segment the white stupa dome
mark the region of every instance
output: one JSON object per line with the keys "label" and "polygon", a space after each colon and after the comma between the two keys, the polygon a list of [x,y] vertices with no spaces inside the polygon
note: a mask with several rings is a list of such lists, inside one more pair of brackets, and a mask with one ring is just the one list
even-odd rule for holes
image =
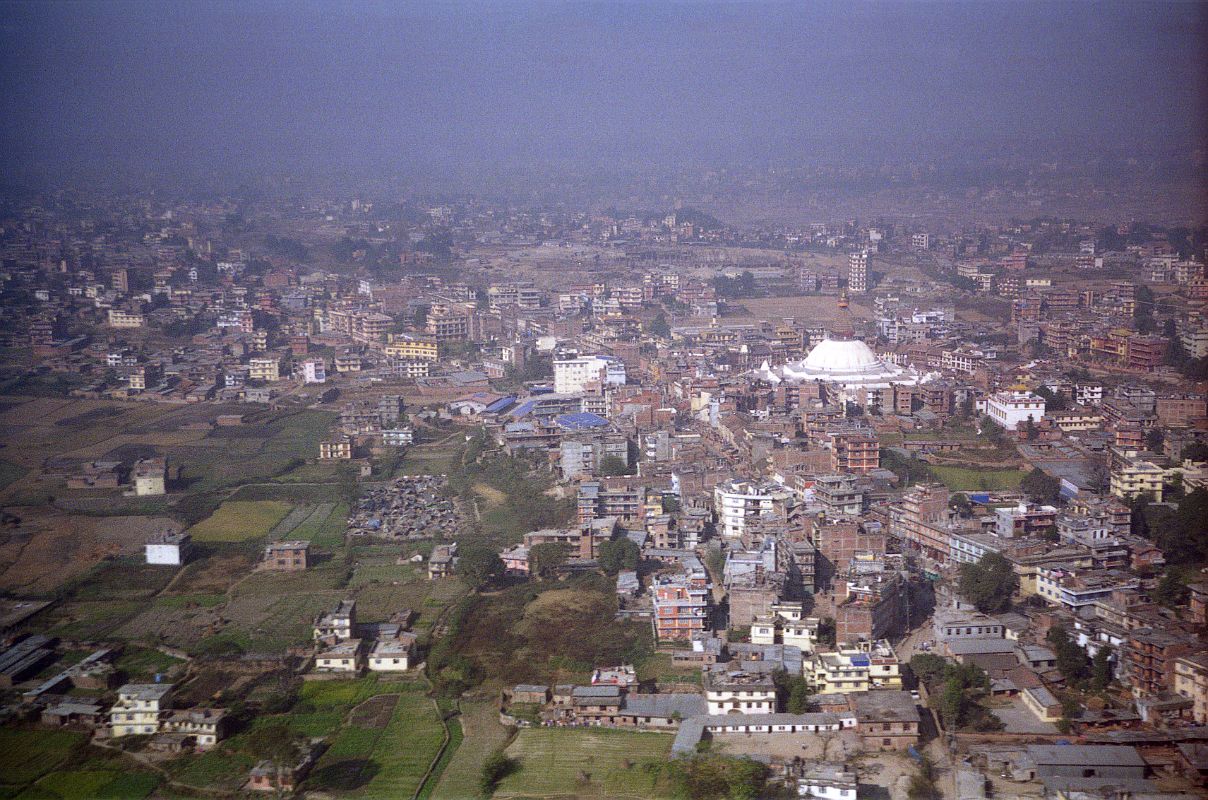
{"label": "white stupa dome", "polygon": [[853,339],[836,338],[820,341],[803,360],[789,362],[777,367],[770,367],[767,362],[752,372],[753,376],[773,384],[818,381],[853,391],[860,389],[882,389],[894,384],[913,385],[926,382],[934,376],[881,360],[865,342]]}
{"label": "white stupa dome", "polygon": [[857,340],[847,340],[825,339],[815,346],[801,364],[806,369],[823,373],[856,374],[883,371],[885,366],[864,342]]}

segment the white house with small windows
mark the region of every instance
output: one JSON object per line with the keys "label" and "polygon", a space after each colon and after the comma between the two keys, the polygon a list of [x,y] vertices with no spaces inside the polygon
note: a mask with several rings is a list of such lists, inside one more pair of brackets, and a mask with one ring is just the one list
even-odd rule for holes
{"label": "white house with small windows", "polygon": [[358,674],[362,669],[364,657],[361,639],[348,639],[321,650],[315,656],[315,668],[316,672]]}
{"label": "white house with small windows", "polygon": [[368,658],[368,667],[371,672],[402,672],[411,668],[415,652],[416,634],[405,632],[394,638],[382,639],[375,644]]}

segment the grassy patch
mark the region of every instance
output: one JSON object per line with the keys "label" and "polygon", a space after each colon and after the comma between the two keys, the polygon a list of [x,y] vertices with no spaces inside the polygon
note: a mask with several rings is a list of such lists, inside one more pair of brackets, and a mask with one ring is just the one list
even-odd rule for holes
{"label": "grassy patch", "polygon": [[70,731],[52,731],[0,729],[0,782],[9,785],[21,786],[32,782],[59,765],[87,740],[84,734]]}
{"label": "grassy patch", "polygon": [[194,540],[202,542],[240,542],[263,537],[291,511],[291,505],[278,501],[229,501],[223,503],[211,516],[195,525],[189,530]]}
{"label": "grassy patch", "polygon": [[132,682],[153,678],[155,674],[166,672],[173,667],[182,663],[180,660],[154,649],[146,648],[127,648],[115,663],[115,667],[126,674]]}
{"label": "grassy patch", "polygon": [[652,760],[662,761],[667,758],[672,740],[668,734],[600,729],[529,728],[520,731],[516,739],[507,749],[507,755],[518,760],[518,769],[503,780],[494,796],[498,798],[513,797],[539,798],[550,797],[660,798],[673,796],[673,788],[642,768],[644,762]]}
{"label": "grassy patch", "polygon": [[1024,471],[1013,469],[993,470],[934,465],[927,467],[937,480],[941,481],[952,491],[986,491],[1018,489],[1021,481],[1026,474]]}

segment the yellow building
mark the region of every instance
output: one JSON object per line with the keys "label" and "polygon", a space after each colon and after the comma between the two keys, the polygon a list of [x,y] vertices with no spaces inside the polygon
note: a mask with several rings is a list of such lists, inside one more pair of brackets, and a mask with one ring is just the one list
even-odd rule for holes
{"label": "yellow building", "polygon": [[115,328],[122,328],[126,329],[143,327],[145,323],[145,318],[143,314],[124,310],[111,308],[108,312],[108,321],[109,325]]}
{"label": "yellow building", "polygon": [[385,346],[384,351],[386,355],[408,361],[424,361],[433,362],[438,360],[439,350],[437,342],[430,340],[399,336]]}
{"label": "yellow building", "polygon": [[274,382],[280,380],[280,363],[276,358],[261,357],[249,359],[249,369],[248,378],[251,380],[257,380],[270,382]]}
{"label": "yellow building", "polygon": [[1199,725],[1208,724],[1208,654],[1190,654],[1176,659],[1174,689],[1178,694],[1193,701],[1193,717]]}
{"label": "yellow building", "polygon": [[900,666],[896,655],[887,641],[880,641],[854,649],[846,649],[835,652],[813,654],[804,661],[804,676],[817,694],[862,692],[874,689],[902,689]]}

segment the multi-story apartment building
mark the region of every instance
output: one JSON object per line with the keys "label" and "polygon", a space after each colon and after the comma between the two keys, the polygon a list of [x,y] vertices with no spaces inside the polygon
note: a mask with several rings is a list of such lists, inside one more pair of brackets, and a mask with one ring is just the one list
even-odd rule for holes
{"label": "multi-story apartment building", "polygon": [[1129,632],[1122,654],[1122,671],[1127,679],[1125,683],[1130,687],[1134,696],[1140,698],[1157,696],[1175,688],[1176,660],[1201,649],[1195,639],[1156,628],[1138,628]]}
{"label": "multi-story apartment building", "polygon": [[152,734],[158,732],[162,715],[166,710],[167,701],[174,688],[172,684],[127,684],[118,689],[118,700],[109,711],[111,734],[115,737]]}
{"label": "multi-story apartment building", "polygon": [[888,641],[881,640],[857,648],[840,650],[836,652],[814,653],[803,661],[803,675],[817,694],[865,692],[874,689],[901,689],[900,663]]}
{"label": "multi-story apartment building", "polygon": [[644,511],[643,491],[639,489],[619,488],[608,488],[597,481],[585,481],[580,484],[577,496],[578,519],[582,524],[603,517],[616,517],[622,520],[631,521],[642,519]]}
{"label": "multi-story apartment building", "polygon": [[576,394],[584,392],[589,387],[602,387],[612,385],[624,385],[627,380],[624,363],[609,356],[582,356],[568,353],[568,357],[554,358],[553,364],[555,393],[564,394]]}
{"label": "multi-story apartment building", "polygon": [[951,548],[948,504],[949,496],[947,488],[941,484],[919,484],[904,493],[900,500],[890,506],[890,534],[907,546],[920,550],[929,557],[940,563],[947,562]]}
{"label": "multi-story apartment building", "polygon": [[248,360],[248,379],[257,381],[274,382],[280,380],[280,360],[272,357],[255,357]]}
{"label": "multi-story apartment building", "polygon": [[145,324],[145,316],[141,313],[115,308],[108,309],[108,323],[111,327],[125,329],[142,328]]}
{"label": "multi-story apartment building", "polygon": [[714,508],[719,520],[721,533],[728,539],[735,540],[741,538],[748,520],[760,517],[774,517],[785,518],[794,493],[784,487],[771,481],[731,480],[717,485],[714,490]]}
{"label": "multi-story apartment building", "polygon": [[688,641],[695,635],[708,629],[710,614],[710,587],[703,568],[683,574],[657,577],[651,587],[656,637],[661,641]]}
{"label": "multi-story apartment building", "polygon": [[1140,455],[1140,451],[1113,447],[1111,455],[1110,480],[1110,491],[1112,495],[1127,500],[1143,492],[1148,492],[1157,503],[1162,501],[1165,470]]}
{"label": "multi-story apartment building", "polygon": [[866,474],[879,468],[879,439],[873,431],[864,429],[849,429],[829,432],[832,467],[838,473]]}
{"label": "multi-story apartment building", "polygon": [[436,340],[423,339],[403,334],[394,337],[383,349],[384,353],[388,356],[406,361],[436,362],[439,357],[439,346]]}
{"label": "multi-story apartment building", "polygon": [[848,265],[848,291],[853,294],[862,294],[868,291],[868,276],[870,257],[870,251],[866,248],[849,254]]}
{"label": "multi-story apartment building", "polygon": [[722,670],[704,672],[703,678],[707,711],[708,715],[745,714],[770,714],[776,712],[776,687],[770,675]]}

